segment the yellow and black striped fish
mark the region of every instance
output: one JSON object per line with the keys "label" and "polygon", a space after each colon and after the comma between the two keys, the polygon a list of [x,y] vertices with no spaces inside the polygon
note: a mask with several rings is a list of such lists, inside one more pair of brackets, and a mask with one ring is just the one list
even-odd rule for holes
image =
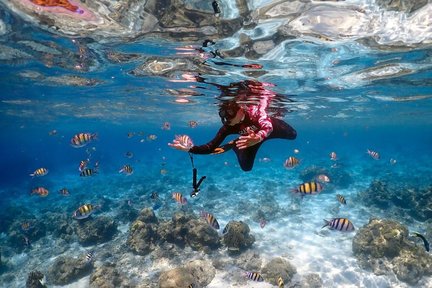
{"label": "yellow and black striped fish", "polygon": [[41,197],[46,197],[49,193],[49,192],[46,188],[42,187],[38,187],[33,189],[32,188],[31,195],[36,194],[37,194]]}
{"label": "yellow and black striped fish", "polygon": [[300,160],[298,158],[291,156],[289,158],[285,160],[284,165],[285,168],[290,169],[291,169],[297,166],[300,162]]}
{"label": "yellow and black striped fish", "polygon": [[278,288],[284,288],[284,282],[282,277],[280,275],[277,280]]}
{"label": "yellow and black striped fish", "polygon": [[182,205],[188,204],[187,203],[187,199],[183,197],[183,195],[182,194],[178,192],[174,192],[173,194],[172,192],[172,198],[177,202]]}
{"label": "yellow and black striped fish", "polygon": [[71,144],[74,148],[78,148],[83,147],[89,143],[91,141],[97,139],[97,134],[95,133],[78,133],[71,138]]}
{"label": "yellow and black striped fish", "polygon": [[85,177],[94,176],[92,175],[97,174],[97,170],[95,169],[89,168],[85,168],[83,171],[81,171],[80,175],[81,177]]}
{"label": "yellow and black striped fish", "polygon": [[90,204],[85,204],[81,206],[76,210],[75,210],[72,216],[74,218],[79,220],[82,219],[88,218],[95,210],[96,209],[100,207],[101,206],[97,206]]}
{"label": "yellow and black striped fish", "polygon": [[207,212],[203,211],[201,211],[200,214],[201,217],[205,219],[208,224],[212,227],[217,230],[220,228],[219,224],[216,218],[211,214]]}
{"label": "yellow and black striped fish", "polygon": [[339,202],[344,205],[346,205],[346,200],[344,196],[340,194],[337,194],[336,197]]}
{"label": "yellow and black striped fish", "polygon": [[128,164],[124,165],[119,171],[119,173],[122,173],[127,175],[131,175],[133,172],[133,168]]}
{"label": "yellow and black striped fish", "polygon": [[303,196],[304,195],[312,195],[320,193],[322,191],[323,187],[321,183],[314,181],[310,181],[312,182],[306,182],[301,184],[296,188],[292,191],[294,192],[299,193]]}
{"label": "yellow and black striped fish", "polygon": [[259,272],[246,272],[246,277],[250,279],[251,280],[255,281],[260,282],[264,281],[264,279]]}
{"label": "yellow and black striped fish", "polygon": [[29,175],[33,177],[34,177],[37,176],[35,177],[46,176],[44,175],[48,174],[48,170],[45,168],[40,168],[36,169],[32,174]]}
{"label": "yellow and black striped fish", "polygon": [[332,230],[345,231],[349,232],[355,230],[354,226],[350,220],[346,218],[334,218],[330,220],[326,220],[324,219],[325,224],[321,228],[328,227]]}

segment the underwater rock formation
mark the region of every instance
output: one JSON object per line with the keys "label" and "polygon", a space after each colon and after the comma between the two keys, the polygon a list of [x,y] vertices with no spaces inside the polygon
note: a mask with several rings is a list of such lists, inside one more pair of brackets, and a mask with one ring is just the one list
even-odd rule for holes
{"label": "underwater rock formation", "polygon": [[[262,266],[262,260],[261,255],[252,249],[249,249],[242,253],[237,255],[230,255],[233,257],[234,263],[235,266],[240,268],[246,271],[260,271]],[[231,263],[230,261],[230,265],[232,265]]]}
{"label": "underwater rock formation", "polygon": [[188,285],[196,285],[194,281],[194,279],[192,275],[187,269],[182,267],[178,267],[171,270],[166,271],[162,272],[159,278],[159,287],[162,288],[176,288],[191,287]]}
{"label": "underwater rock formation", "polygon": [[9,227],[8,232],[8,241],[10,246],[16,248],[20,251],[30,246],[34,242],[38,240],[46,235],[46,228],[45,223],[36,219],[31,216],[32,218],[20,219],[16,221]]}
{"label": "underwater rock formation", "polygon": [[195,287],[205,287],[210,284],[214,277],[215,277],[216,271],[209,261],[201,260],[195,260],[185,264],[184,266],[175,268],[167,271],[162,272],[159,278],[159,287],[170,288],[177,288],[190,287],[191,283]]}
{"label": "underwater rock formation", "polygon": [[385,274],[391,271],[396,274],[397,278],[402,281],[412,285],[416,284],[424,276],[432,275],[432,256],[425,252],[423,247],[416,246],[408,240],[408,231],[406,227],[395,221],[382,219],[371,219],[368,224],[361,228],[359,230],[354,237],[352,246],[354,255],[362,268],[371,270],[377,275]]}
{"label": "underwater rock formation", "polygon": [[[360,199],[366,206],[375,207],[382,209],[387,209],[395,207],[400,208],[399,213],[405,213],[417,220],[421,221],[425,221],[432,218],[432,211],[430,208],[432,204],[432,186],[422,187],[415,186],[408,181],[403,186],[394,184],[394,181],[390,180],[379,179],[381,180],[374,180],[365,191],[361,191],[359,194]],[[415,182],[420,184],[421,181]]]}
{"label": "underwater rock formation", "polygon": [[28,276],[26,282],[26,288],[46,288],[47,286],[41,283],[44,277],[44,276],[40,271],[36,270],[35,271],[31,271]]}
{"label": "underwater rock formation", "polygon": [[201,219],[197,219],[194,215],[183,212],[177,212],[173,215],[171,220],[159,223],[151,208],[144,208],[141,212],[140,216],[131,225],[127,244],[132,251],[140,255],[145,255],[154,251],[157,247],[165,242],[173,243],[183,248],[188,246],[195,250],[199,250],[208,253],[220,247],[220,241],[217,231]]}
{"label": "underwater rock formation", "polygon": [[91,217],[83,220],[79,220],[75,230],[76,235],[77,233],[79,243],[86,245],[92,245],[109,241],[113,238],[117,231],[117,223],[113,219],[103,216],[95,218]]}
{"label": "underwater rock formation", "polygon": [[176,212],[173,216],[171,220],[161,225],[160,230],[161,237],[166,241],[177,244],[182,247],[186,245],[190,246],[193,249],[203,251],[207,253],[218,248],[220,245],[219,237],[217,231],[210,226],[209,224],[193,215],[182,212]]}
{"label": "underwater rock formation", "polygon": [[192,261],[187,263],[184,267],[189,271],[198,287],[207,287],[212,281],[216,274],[216,269],[212,266],[211,262],[204,260],[194,260]]}
{"label": "underwater rock formation", "polygon": [[140,220],[135,220],[131,225],[129,231],[129,235],[127,240],[127,244],[130,249],[135,253],[139,255],[146,255],[156,249],[156,244],[160,237],[158,233],[158,228],[156,224],[152,223],[146,223]]}
{"label": "underwater rock formation", "polygon": [[117,268],[116,270],[116,265],[112,263],[104,263],[104,266],[96,267],[90,277],[90,287],[93,288],[101,287],[108,288],[124,287],[128,287],[126,279],[119,272]]}
{"label": "underwater rock formation", "polygon": [[138,218],[130,225],[129,231],[129,235],[127,240],[127,244],[130,249],[135,253],[139,255],[146,255],[156,249],[156,244],[160,237],[158,230],[158,220],[154,212],[151,208],[145,208],[140,211]]}
{"label": "underwater rock formation", "polygon": [[297,272],[295,267],[288,261],[282,258],[278,257],[273,259],[268,263],[264,267],[261,272],[262,275],[266,281],[272,284],[278,286],[277,281],[278,277],[282,277],[283,281],[284,281],[285,285],[289,286],[288,284],[290,283],[293,277]]}
{"label": "underwater rock formation", "polygon": [[93,267],[93,262],[89,262],[83,257],[77,259],[75,258],[60,256],[55,261],[49,269],[47,273],[47,282],[56,285],[66,285],[78,280],[83,277],[89,274]]}
{"label": "underwater rock formation", "polygon": [[224,234],[223,239],[223,243],[228,249],[229,253],[240,253],[247,249],[251,247],[255,240],[254,236],[249,234],[250,230],[248,225],[241,221],[232,221],[227,224],[228,228],[227,229],[228,231]]}

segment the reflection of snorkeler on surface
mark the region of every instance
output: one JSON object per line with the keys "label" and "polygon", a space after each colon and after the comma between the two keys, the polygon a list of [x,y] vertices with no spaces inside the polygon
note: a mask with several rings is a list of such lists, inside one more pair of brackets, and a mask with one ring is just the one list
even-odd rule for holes
{"label": "reflection of snorkeler on surface", "polygon": [[[270,84],[256,81],[245,81],[238,85],[234,85],[231,87],[243,87],[235,92],[241,94],[239,98],[243,100],[248,100],[249,96],[255,96],[259,95],[259,104],[253,105],[240,104],[235,101],[229,101],[225,102],[220,105],[219,112],[223,125],[214,138],[206,144],[198,146],[192,146],[190,149],[179,141],[175,140],[167,145],[176,149],[189,152],[193,154],[218,154],[233,149],[237,156],[239,163],[243,171],[250,171],[253,167],[255,157],[259,148],[264,141],[275,138],[286,139],[295,139],[297,135],[295,129],[285,122],[277,118],[267,115],[266,109],[270,100],[277,94],[264,88]],[[232,134],[240,134],[240,137],[224,145],[220,146],[225,138]]]}
{"label": "reflection of snorkeler on surface", "polygon": [[77,6],[73,5],[67,0],[31,0],[29,1],[37,5],[47,7],[62,7],[72,12],[76,12],[77,13],[82,14],[85,12]]}
{"label": "reflection of snorkeler on surface", "polygon": [[220,50],[211,48],[215,43],[214,41],[207,39],[203,42],[201,47],[191,45],[182,47],[176,48],[176,50],[183,51],[185,52],[178,52],[175,54],[179,55],[194,56],[198,56],[204,59],[203,65],[210,65],[207,62],[208,59],[212,59],[211,63],[221,66],[230,66],[242,68],[257,69],[261,69],[264,67],[260,64],[255,63],[247,64],[235,64],[227,62],[214,60],[217,59],[222,59],[224,58],[220,51]]}

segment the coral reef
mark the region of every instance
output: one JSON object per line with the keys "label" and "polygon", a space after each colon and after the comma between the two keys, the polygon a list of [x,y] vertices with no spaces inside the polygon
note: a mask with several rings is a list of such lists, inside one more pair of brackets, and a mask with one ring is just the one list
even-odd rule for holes
{"label": "coral reef", "polygon": [[408,240],[408,229],[396,221],[381,219],[371,219],[368,224],[361,228],[354,237],[352,246],[354,255],[362,268],[370,269],[377,275],[385,274],[391,271],[396,274],[399,280],[413,285],[420,281],[423,276],[432,275],[432,256],[426,253],[423,247],[416,246]]}
{"label": "coral reef", "polygon": [[250,249],[238,255],[230,255],[234,258],[234,262],[235,266],[239,267],[242,269],[246,271],[260,271],[261,269],[262,263],[262,259],[259,253],[258,253],[252,249]]}
{"label": "coral reef", "polygon": [[204,221],[191,214],[189,214],[182,212],[176,212],[173,216],[171,220],[161,225],[159,230],[162,238],[166,241],[177,244],[183,248],[186,244],[195,250],[201,250],[207,253],[212,250],[217,249],[220,245],[219,237],[215,229],[214,229]]}
{"label": "coral reef", "polygon": [[146,255],[151,252],[155,250],[157,242],[160,238],[158,230],[158,220],[155,215],[153,210],[150,208],[145,208],[140,211],[138,218],[130,225],[129,231],[129,235],[127,240],[127,244],[130,249],[135,253],[139,255]]}
{"label": "coral reef", "polygon": [[210,284],[214,277],[215,277],[216,271],[216,270],[209,261],[201,260],[194,260],[190,262],[189,262],[185,265],[186,271],[187,269],[194,279],[196,284],[200,287],[205,287]]}
{"label": "coral reef", "polygon": [[33,242],[38,240],[46,235],[46,227],[43,221],[40,221],[32,217],[33,218],[19,218],[10,226],[8,230],[9,242],[10,246],[16,248],[19,252],[26,248],[30,246]]}
{"label": "coral reef", "polygon": [[282,258],[278,257],[273,259],[268,263],[264,267],[261,272],[262,275],[266,281],[274,285],[278,285],[277,282],[278,277],[282,277],[284,282],[287,287],[296,273],[296,268],[286,260]]}
{"label": "coral reef", "polygon": [[166,271],[162,272],[159,278],[159,287],[162,288],[176,288],[191,287],[188,285],[196,285],[194,281],[194,279],[192,275],[187,269],[182,267],[178,267],[171,270]]}
{"label": "coral reef", "polygon": [[220,241],[217,231],[201,219],[197,219],[195,215],[182,212],[176,212],[173,216],[171,220],[167,221],[159,222],[151,208],[144,208],[141,212],[137,219],[131,224],[127,244],[134,253],[141,255],[147,255],[166,242],[173,243],[183,248],[188,246],[195,250],[203,251],[208,253],[220,247]]}
{"label": "coral reef", "polygon": [[75,258],[60,256],[56,260],[53,264],[49,269],[47,273],[47,279],[49,283],[56,285],[65,285],[73,282],[89,274],[93,267],[93,262],[86,261],[85,257]]}
{"label": "coral reef", "polygon": [[[404,185],[395,184],[391,179],[381,179],[379,180],[374,180],[366,190],[359,193],[359,196],[362,202],[367,206],[376,207],[382,209],[386,209],[394,207],[399,208],[403,208],[396,211],[399,213],[403,213],[410,216],[419,221],[425,221],[432,218],[432,211],[430,208],[432,205],[432,186],[422,187],[418,187],[418,183],[423,183],[420,181],[414,184],[411,178],[404,182]],[[406,215],[397,215],[401,217]]]}
{"label": "coral reef", "polygon": [[75,231],[78,237],[78,241],[84,245],[92,245],[109,241],[113,238],[117,231],[117,223],[112,219],[108,217],[103,216],[95,218],[90,218],[78,221]]}
{"label": "coral reef", "polygon": [[241,221],[230,221],[227,225],[227,231],[223,237],[223,243],[228,249],[229,253],[240,253],[246,249],[251,247],[255,240],[254,236],[249,234],[250,230],[247,224]]}
{"label": "coral reef", "polygon": [[122,276],[116,268],[115,264],[111,263],[104,263],[104,266],[96,267],[90,277],[90,287],[92,288],[101,287],[108,288],[125,287],[129,287],[126,278],[122,277]]}
{"label": "coral reef", "polygon": [[30,272],[26,281],[26,288],[46,288],[47,286],[41,283],[44,277],[44,276],[40,271],[36,270],[31,272]]}
{"label": "coral reef", "polygon": [[160,237],[157,230],[158,228],[156,224],[152,223],[146,223],[140,220],[135,220],[131,225],[129,231],[129,235],[127,240],[127,244],[130,249],[135,253],[139,255],[146,255],[156,249],[156,243]]}
{"label": "coral reef", "polygon": [[174,269],[162,272],[159,278],[159,288],[177,288],[190,287],[191,283],[195,287],[205,287],[210,284],[214,277],[216,272],[215,268],[208,261],[202,260],[195,260],[188,263],[181,267],[174,268]]}

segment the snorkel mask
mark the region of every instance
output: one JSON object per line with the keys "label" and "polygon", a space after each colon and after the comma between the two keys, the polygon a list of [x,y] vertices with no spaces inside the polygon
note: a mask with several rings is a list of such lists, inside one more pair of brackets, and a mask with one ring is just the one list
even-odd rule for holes
{"label": "snorkel mask", "polygon": [[221,119],[221,120],[224,125],[231,120],[236,116],[239,109],[239,106],[234,102],[230,102],[232,103],[227,103],[222,105],[219,110],[219,115]]}

